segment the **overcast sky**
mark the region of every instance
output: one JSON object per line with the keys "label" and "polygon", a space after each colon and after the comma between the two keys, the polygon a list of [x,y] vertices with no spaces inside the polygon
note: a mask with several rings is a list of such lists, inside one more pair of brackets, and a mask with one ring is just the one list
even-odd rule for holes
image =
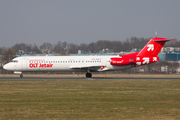
{"label": "overcast sky", "polygon": [[157,30],[158,36],[163,37],[172,38],[176,38],[180,41],[180,0],[0,0],[0,47],[4,46],[9,47],[17,43],[23,43],[41,45],[45,42],[48,42],[54,44],[60,41],[65,41],[69,43],[73,43],[77,44],[95,42],[99,40],[119,40],[123,41],[131,37],[154,37]]}

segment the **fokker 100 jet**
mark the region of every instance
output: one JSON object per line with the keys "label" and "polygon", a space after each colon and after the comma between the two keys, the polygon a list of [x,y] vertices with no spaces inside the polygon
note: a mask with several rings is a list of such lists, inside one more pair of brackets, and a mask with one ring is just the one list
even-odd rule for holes
{"label": "fokker 100 jet", "polygon": [[111,56],[37,56],[21,57],[17,57],[15,58],[11,61],[2,67],[6,70],[14,71],[14,73],[19,74],[20,74],[21,79],[23,76],[23,72],[26,71],[62,71],[83,72],[87,72],[86,75],[87,79],[92,77],[92,72],[101,71],[116,71],[135,67],[143,65],[145,65],[159,61],[159,59],[158,55],[160,51],[165,43],[165,42],[173,40],[174,39],[170,39],[157,37],[152,39],[144,46],[144,48],[139,52],[137,52],[123,55]]}

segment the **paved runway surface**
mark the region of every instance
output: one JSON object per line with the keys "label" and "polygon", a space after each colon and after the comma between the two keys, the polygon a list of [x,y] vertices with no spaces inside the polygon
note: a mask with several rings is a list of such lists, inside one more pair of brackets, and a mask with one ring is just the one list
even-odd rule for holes
{"label": "paved runway surface", "polygon": [[18,76],[16,77],[0,77],[0,81],[5,80],[11,80],[9,81],[17,80],[21,80],[25,81],[32,80],[36,81],[47,80],[180,80],[180,78],[143,78],[142,77],[140,78],[135,77],[137,78],[131,78],[133,77],[129,78],[127,76],[127,78],[111,77],[101,77],[87,78],[83,77],[85,78],[81,77],[53,77],[55,78],[51,77],[29,77],[19,78]]}

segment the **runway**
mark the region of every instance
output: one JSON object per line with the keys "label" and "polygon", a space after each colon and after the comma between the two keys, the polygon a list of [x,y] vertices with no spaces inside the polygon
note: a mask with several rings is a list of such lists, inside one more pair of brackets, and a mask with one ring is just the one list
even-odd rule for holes
{"label": "runway", "polygon": [[116,77],[101,77],[87,78],[83,77],[85,78],[81,77],[53,77],[55,78],[51,77],[27,77],[19,78],[18,76],[16,77],[0,77],[0,81],[18,81],[16,80],[25,81],[35,81],[50,80],[180,80],[180,78],[154,78],[140,77],[136,78],[138,77],[135,78],[129,77],[124,78]]}

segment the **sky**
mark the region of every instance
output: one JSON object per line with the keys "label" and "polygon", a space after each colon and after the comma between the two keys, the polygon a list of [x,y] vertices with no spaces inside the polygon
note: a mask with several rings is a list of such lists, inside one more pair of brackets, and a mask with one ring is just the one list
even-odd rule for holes
{"label": "sky", "polygon": [[39,46],[46,42],[53,44],[55,44],[59,41],[63,42],[64,41],[75,44],[95,42],[99,40],[118,40],[123,41],[131,37],[145,37],[143,38],[155,37],[155,32],[158,32],[158,37],[175,38],[180,40],[180,0],[0,0],[0,47],[10,47],[17,43],[35,44]]}

